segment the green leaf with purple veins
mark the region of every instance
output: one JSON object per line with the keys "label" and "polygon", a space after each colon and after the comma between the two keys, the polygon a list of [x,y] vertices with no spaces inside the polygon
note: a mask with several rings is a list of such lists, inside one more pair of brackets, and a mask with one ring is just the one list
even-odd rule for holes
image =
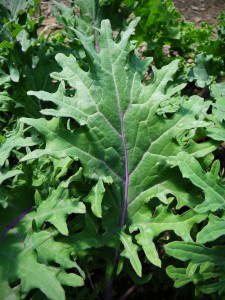
{"label": "green leaf with purple veins", "polygon": [[[155,208],[151,206],[151,199],[156,198],[167,206],[175,197],[179,207],[186,206],[191,207],[195,206],[199,195],[191,184],[190,193],[185,192],[187,181],[182,179],[178,169],[171,169],[166,159],[176,156],[181,151],[189,152],[190,156],[203,157],[216,149],[217,145],[210,141],[198,144],[192,140],[192,135],[184,135],[189,131],[194,132],[199,128],[213,126],[201,117],[208,109],[211,104],[198,97],[192,97],[187,101],[180,96],[180,92],[186,85],[177,83],[174,76],[178,68],[179,61],[175,61],[159,70],[153,67],[152,80],[147,84],[142,83],[151,59],[140,59],[134,45],[130,40],[138,20],[132,21],[117,41],[114,40],[112,30],[108,20],[103,20],[99,32],[99,50],[97,54],[92,37],[88,37],[76,30],[76,33],[86,52],[89,65],[89,70],[83,70],[73,55],[67,56],[58,53],[55,58],[63,71],[51,74],[54,79],[61,81],[58,90],[53,94],[42,91],[28,93],[37,97],[43,101],[52,102],[56,108],[43,109],[42,113],[48,116],[54,116],[51,120],[43,118],[39,119],[23,118],[21,121],[35,128],[45,138],[45,147],[41,149],[36,149],[25,156],[22,160],[35,159],[45,155],[51,155],[57,158],[70,157],[81,162],[84,176],[95,181],[109,183],[104,185],[105,193],[102,200],[103,189],[94,191],[98,198],[90,200],[93,212],[96,216],[101,217],[105,234],[111,236],[119,236],[121,229],[124,225],[133,226],[140,221],[140,217],[148,219],[152,214]],[[74,119],[80,126],[68,129],[64,118]],[[66,90],[69,86],[75,89],[75,95],[70,97],[66,95]],[[176,96],[176,110],[170,110],[174,102]],[[135,269],[140,276],[141,270],[136,264]],[[130,257],[131,265],[135,264]],[[159,113],[163,107],[163,114]],[[100,202],[103,207],[100,211]],[[151,248],[155,251],[154,244]],[[135,250],[137,246],[133,243]]]}

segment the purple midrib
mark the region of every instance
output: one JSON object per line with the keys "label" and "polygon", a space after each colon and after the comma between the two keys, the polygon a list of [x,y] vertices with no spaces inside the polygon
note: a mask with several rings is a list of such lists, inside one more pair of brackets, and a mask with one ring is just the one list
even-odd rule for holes
{"label": "purple midrib", "polygon": [[94,28],[94,33],[95,47],[96,53],[99,53],[99,49],[100,51],[99,47],[99,43],[97,33],[98,35],[96,27],[96,22],[94,18],[92,19]]}
{"label": "purple midrib", "polygon": [[6,227],[2,234],[0,236],[0,242],[3,239],[8,232],[10,230],[23,218],[30,212],[34,209],[30,208],[28,209],[22,213],[19,217],[14,220],[8,225]]}
{"label": "purple midrib", "polygon": [[124,189],[124,198],[123,205],[121,213],[120,224],[121,229],[125,223],[127,210],[128,202],[128,196],[129,180],[128,161],[128,157],[126,143],[126,139],[125,135],[124,124],[123,115],[121,114],[120,113],[121,131],[122,142],[124,154],[125,170]]}
{"label": "purple midrib", "polygon": [[[125,167],[124,165],[125,174],[123,182],[124,182],[124,196],[122,205],[122,209],[119,224],[121,229],[124,225],[126,220],[127,209],[128,203],[128,196],[129,180],[128,159],[127,147],[126,140],[124,122],[124,116],[122,113],[119,94],[117,84],[114,73],[114,68],[112,63],[112,76],[115,88],[117,101],[118,111],[120,120],[121,134],[121,138],[123,147],[124,159]],[[105,298],[103,299],[111,299],[112,297],[112,292],[113,286],[114,276],[113,273],[107,284],[106,289]],[[115,270],[118,263],[119,255],[119,250],[116,250],[114,257],[114,261],[113,265],[114,270]]]}
{"label": "purple midrib", "polygon": [[[112,75],[116,93],[117,103],[119,116],[120,120],[121,134],[121,138],[123,147],[124,159],[125,167],[124,165],[125,176],[123,181],[124,183],[124,195],[119,225],[122,228],[125,223],[127,210],[128,202],[128,198],[129,178],[128,157],[126,140],[124,122],[124,116],[122,113],[119,94],[117,84],[114,73],[114,67],[112,62]],[[95,46],[96,53],[99,53],[100,49],[99,48],[99,44],[97,34],[95,18],[93,16],[92,20],[94,28],[94,32]]]}
{"label": "purple midrib", "polygon": [[124,116],[122,113],[120,101],[120,98],[118,89],[117,84],[114,73],[114,67],[112,63],[112,75],[116,93],[117,103],[119,116],[120,120],[121,134],[121,138],[123,147],[124,161],[125,167],[124,165],[125,176],[123,181],[124,183],[124,196],[123,201],[121,214],[120,219],[120,227],[122,228],[125,223],[127,210],[128,202],[128,196],[129,180],[128,157],[126,140],[124,122]]}

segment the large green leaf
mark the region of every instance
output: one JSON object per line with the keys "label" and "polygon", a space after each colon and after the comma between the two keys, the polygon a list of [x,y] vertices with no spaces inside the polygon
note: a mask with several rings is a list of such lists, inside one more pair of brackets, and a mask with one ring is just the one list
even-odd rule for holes
{"label": "large green leaf", "polygon": [[86,277],[84,273],[75,261],[71,260],[71,254],[73,250],[71,246],[70,246],[65,243],[57,242],[55,241],[53,236],[49,237],[44,243],[40,244],[37,248],[38,258],[42,263],[50,263],[53,261],[56,263],[60,264],[61,268],[67,269],[71,269],[73,268],[77,269],[77,270],[82,277],[80,280],[83,280],[81,279]]}
{"label": "large green leaf", "polygon": [[60,184],[57,189],[50,192],[49,197],[39,205],[35,214],[34,220],[35,220],[39,229],[45,221],[47,221],[52,224],[57,228],[59,232],[65,235],[68,235],[68,230],[66,222],[67,215],[74,213],[85,213],[85,207],[83,203],[75,199],[71,199],[69,196],[69,190],[64,188]]}
{"label": "large green leaf", "polygon": [[[67,30],[67,36],[73,40],[76,35],[76,32],[74,32],[74,28],[83,33],[87,36],[94,36],[95,47],[96,51],[99,51],[98,30],[101,24],[101,21],[105,19],[109,19],[111,23],[113,30],[120,31],[126,24],[125,20],[128,18],[132,11],[133,6],[128,6],[123,5],[121,0],[113,0],[107,1],[91,0],[87,1],[79,0],[75,0],[71,4],[71,8],[57,1],[53,1],[57,9],[53,9],[54,14],[59,23]],[[129,3],[134,5],[134,0],[133,3]]]}
{"label": "large green leaf", "polygon": [[208,224],[198,233],[197,238],[197,242],[201,243],[205,243],[213,241],[220,237],[225,235],[225,222],[224,218],[220,218],[212,214],[211,213],[209,217]]}
{"label": "large green leaf", "polygon": [[201,290],[204,293],[212,293],[216,291],[216,289],[211,287],[212,288],[210,292],[207,292],[213,284],[207,285],[203,285],[201,284],[199,288],[198,284],[200,281],[205,282],[208,280],[214,280],[215,277],[220,276],[221,280],[216,283],[218,285],[224,286],[224,279],[222,279],[223,273],[224,272],[216,272],[210,271],[202,273],[195,273],[190,276],[191,275],[188,275],[185,268],[178,268],[171,266],[169,266],[166,270],[167,274],[173,279],[175,280],[174,286],[177,288],[181,287],[191,282],[195,283],[197,286],[197,290]]}
{"label": "large green leaf", "polygon": [[20,0],[16,1],[2,0],[1,2],[1,6],[2,5],[9,11],[11,19],[14,20],[16,19],[18,13],[26,10],[27,6],[37,4],[38,2],[38,0]]}
{"label": "large green leaf", "polygon": [[[23,190],[22,198],[18,195],[12,199],[6,210],[0,209],[1,222],[0,226],[0,241],[1,245],[0,250],[0,275],[2,279],[0,295],[2,299],[8,295],[14,295],[13,291],[9,288],[9,284],[15,284],[17,292],[15,290],[15,298],[18,293],[21,297],[25,297],[30,291],[36,288],[46,295],[48,299],[65,299],[65,292],[61,285],[66,285],[76,287],[84,285],[85,274],[71,256],[74,251],[74,246],[67,243],[56,242],[55,237],[61,232],[66,235],[68,234],[67,221],[67,215],[72,213],[76,215],[85,213],[85,207],[83,203],[69,195],[69,191],[68,187],[74,179],[70,178],[58,185],[57,189],[51,188],[47,199],[41,199],[36,212],[30,208],[21,213],[19,206],[23,207],[32,201],[32,196]],[[48,231],[43,229],[43,223],[46,221],[55,226],[58,230],[50,227]],[[21,279],[21,285],[17,285],[17,279]],[[72,269],[77,270],[77,272],[67,272]],[[21,203],[18,205],[18,196]],[[59,266],[55,268],[55,263]],[[27,195],[29,199],[25,199]]]}
{"label": "large green leaf", "polygon": [[[41,234],[37,236],[34,243],[28,239],[28,243],[17,240],[15,233],[8,233],[1,242],[0,254],[1,268],[1,273],[3,273],[4,282],[14,283],[17,279],[17,278],[21,279],[21,291],[22,295],[26,295],[31,289],[35,288],[39,288],[48,298],[53,300],[60,299],[65,299],[64,292],[60,284],[56,278],[60,270],[49,267],[43,264],[38,263],[37,258],[35,251],[35,247],[42,243],[49,238],[50,234],[48,233]],[[3,289],[0,293],[4,296],[5,290]]]}
{"label": "large green leaf", "polygon": [[158,253],[155,247],[153,240],[156,237],[161,233],[165,231],[173,231],[185,241],[192,241],[190,233],[194,225],[204,220],[208,215],[198,214],[191,210],[187,212],[182,215],[175,215],[170,212],[166,208],[162,206],[158,206],[157,210],[154,216],[142,221],[141,220],[130,227],[130,231],[139,230],[140,232],[137,237],[137,241],[142,247],[147,257],[151,262],[157,266],[161,266],[161,262],[159,258]]}
{"label": "large green leaf", "polygon": [[40,141],[41,140],[36,137],[38,136],[33,135],[30,137],[25,138],[23,130],[24,125],[21,123],[19,123],[17,127],[9,134],[10,138],[6,140],[4,144],[2,145],[1,150],[0,166],[3,166],[6,160],[9,156],[12,149],[17,148],[25,147],[29,146],[33,146],[39,143]]}
{"label": "large green leaf", "polygon": [[213,103],[212,114],[211,119],[215,124],[215,126],[206,130],[206,135],[217,141],[224,142],[225,140],[225,122],[224,124],[225,100],[224,96],[225,94],[225,87],[224,82],[220,83],[216,83],[210,86],[211,92],[212,97],[215,99],[215,103]]}
{"label": "large green leaf", "polygon": [[[71,289],[63,290],[63,286],[76,287],[75,294],[84,283],[85,275],[81,268],[86,269],[90,283],[93,270],[106,266],[106,280],[124,270],[138,283],[143,283],[151,277],[142,275],[143,253],[153,265],[161,266],[162,245],[169,240],[180,240],[165,246],[166,252],[188,268],[177,268],[170,266],[167,270],[169,276],[176,280],[177,287],[190,282],[196,283],[198,291],[208,293],[224,291],[224,246],[209,247],[217,239],[223,242],[224,211],[224,184],[219,175],[220,166],[217,160],[210,169],[213,158],[213,152],[224,138],[223,95],[223,85],[212,86],[212,94],[216,100],[215,105],[199,97],[183,98],[179,92],[186,86],[175,76],[180,64],[177,60],[159,70],[152,66],[151,81],[144,77],[152,59],[140,59],[134,41],[130,42],[137,20],[130,23],[124,32],[120,32],[125,26],[123,15],[128,15],[129,9],[123,6],[120,0],[106,0],[73,1],[77,6],[69,8],[60,3],[55,3],[60,11],[57,17],[69,33],[73,47],[65,47],[59,44],[51,47],[42,40],[29,39],[35,35],[35,22],[30,19],[33,12],[29,9],[26,24],[22,26],[26,6],[34,1],[23,1],[14,2],[2,1],[9,6],[10,22],[18,16],[18,21],[12,42],[3,42],[0,46],[8,55],[8,66],[4,63],[2,85],[8,86],[10,78],[12,86],[6,91],[0,93],[1,111],[13,113],[12,125],[18,116],[29,116],[19,121],[14,131],[5,137],[1,137],[0,164],[2,168],[0,174],[0,298],[5,299],[24,299],[33,294],[32,299],[66,299],[65,291],[70,293]],[[147,37],[149,28],[155,30],[155,40],[160,41],[160,36],[179,44],[180,32],[178,21],[179,15],[169,1],[147,0],[144,7],[137,7],[144,16],[140,24]],[[194,69],[199,85],[209,84],[214,78],[206,63],[202,74],[198,69],[204,59],[204,54]],[[92,296],[88,295],[88,287],[82,290],[86,298],[93,298],[101,288],[101,282],[94,282],[95,290]],[[57,43],[67,34],[61,33],[51,41]],[[195,142],[200,133],[210,138],[199,142]],[[52,56],[60,49],[63,53],[56,55],[57,64]],[[124,0],[125,5],[132,5],[134,1]],[[207,56],[206,61],[212,63],[212,58]],[[110,21],[100,21],[106,16]],[[209,243],[206,248],[200,243]],[[159,10],[166,8],[160,16]],[[205,227],[208,212],[209,220]],[[10,30],[11,23],[5,27]],[[10,76],[4,74],[9,70]]]}
{"label": "large green leaf", "polygon": [[165,247],[166,251],[169,255],[173,256],[183,261],[191,261],[195,263],[199,263],[208,262],[212,263],[216,265],[224,264],[225,263],[225,259],[223,254],[224,250],[224,246],[218,246],[210,248],[205,247],[205,246],[193,243],[177,242],[172,242]]}
{"label": "large green leaf", "polygon": [[224,291],[224,283],[225,279],[224,272],[225,261],[224,256],[224,246],[216,246],[209,248],[199,244],[180,242],[173,242],[166,245],[165,249],[168,254],[182,261],[189,261],[187,269],[181,268],[176,268],[170,265],[167,269],[167,274],[171,277],[176,280],[175,284],[176,288],[182,286],[190,282],[195,282],[197,291],[201,291],[203,293],[210,294],[216,292],[220,294]]}
{"label": "large green leaf", "polygon": [[[56,58],[62,69],[61,73],[53,73],[52,78],[62,81],[56,93],[51,94],[43,91],[37,92],[28,92],[44,101],[53,102],[56,108],[42,110],[43,114],[54,116],[51,120],[22,118],[22,121],[38,130],[46,140],[45,148],[35,150],[24,157],[22,161],[38,158],[44,155],[51,155],[57,158],[69,156],[75,160],[79,159],[83,167],[84,176],[98,181],[100,179],[109,184],[113,178],[113,184],[106,187],[106,195],[103,201],[103,226],[109,236],[121,230],[117,227],[122,227],[126,222],[130,225],[140,222],[140,217],[143,213],[147,216],[155,208],[145,204],[155,197],[168,205],[172,200],[171,195],[176,197],[179,207],[186,205],[193,208],[199,195],[192,185],[190,195],[186,193],[186,181],[182,179],[178,170],[172,170],[166,161],[170,157],[176,156],[180,151],[185,150],[192,156],[203,157],[217,148],[215,143],[209,142],[198,144],[191,139],[194,134],[186,135],[190,130],[193,134],[197,128],[212,126],[212,123],[204,121],[202,115],[208,108],[210,104],[199,97],[192,97],[188,102],[179,96],[179,91],[185,86],[172,81],[175,73],[178,68],[178,60],[158,71],[155,67],[152,81],[145,86],[142,81],[150,60],[141,60],[129,39],[138,20],[131,22],[127,30],[122,33],[119,42],[114,41],[110,23],[105,19],[99,31],[99,44],[100,50],[97,54],[92,38],[88,37],[77,31],[76,32],[87,54],[89,65],[89,70],[83,70],[72,55],[68,56],[59,53]],[[80,125],[69,129],[65,125],[65,117],[76,120]],[[65,95],[65,83],[75,89],[75,95],[70,97]],[[98,216],[102,215],[98,209]],[[177,106],[174,111],[174,102]],[[177,186],[178,180],[182,182]]]}
{"label": "large green leaf", "polygon": [[220,170],[220,161],[215,161],[212,166],[210,172],[204,172],[199,162],[195,158],[184,152],[180,152],[175,158],[175,162],[179,167],[182,173],[183,177],[190,179],[193,184],[200,188],[204,192],[205,196],[205,201],[194,208],[199,213],[204,213],[210,211],[215,211],[219,209],[225,209],[225,196],[224,185],[221,179],[218,174]]}
{"label": "large green leaf", "polygon": [[17,175],[21,174],[23,172],[20,170],[3,170],[3,172],[0,171],[0,185],[6,180]]}
{"label": "large green leaf", "polygon": [[124,249],[121,255],[129,259],[131,263],[131,264],[136,272],[141,278],[142,275],[142,268],[140,260],[137,253],[138,248],[134,243],[133,245],[132,238],[128,235],[126,235],[123,231],[120,236],[120,239],[124,247]]}
{"label": "large green leaf", "polygon": [[217,118],[221,123],[225,118],[225,82],[221,82],[223,83],[217,83],[213,84],[210,86],[211,94],[214,98],[216,101],[216,103],[214,105],[215,108],[214,112]]}
{"label": "large green leaf", "polygon": [[85,202],[89,202],[91,203],[91,207],[93,212],[97,217],[101,218],[102,216],[102,200],[104,195],[105,189],[102,180],[100,179],[95,186],[90,192],[88,196],[82,200]]}

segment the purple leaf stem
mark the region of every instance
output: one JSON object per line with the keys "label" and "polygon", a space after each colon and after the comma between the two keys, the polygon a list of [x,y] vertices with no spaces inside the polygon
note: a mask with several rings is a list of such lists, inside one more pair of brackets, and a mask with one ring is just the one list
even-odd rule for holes
{"label": "purple leaf stem", "polygon": [[124,197],[123,204],[120,221],[120,227],[122,228],[125,223],[127,209],[128,203],[128,196],[129,180],[128,161],[128,157],[126,144],[126,140],[125,136],[124,127],[123,116],[121,116],[121,132],[123,148],[124,152],[125,170],[124,189]]}
{"label": "purple leaf stem", "polygon": [[113,267],[114,271],[111,277],[107,283],[106,286],[104,296],[104,300],[111,300],[112,298],[112,293],[113,285],[114,281],[115,271],[117,267],[119,258],[119,252],[120,251],[116,250],[114,257]]}
{"label": "purple leaf stem", "polygon": [[100,49],[99,48],[98,33],[97,32],[95,19],[94,18],[92,19],[94,28],[94,33],[95,47],[96,53],[99,53]]}
{"label": "purple leaf stem", "polygon": [[30,212],[34,209],[30,208],[28,209],[22,213],[19,217],[14,220],[8,225],[6,227],[2,234],[0,236],[0,242],[3,239],[8,232],[9,231],[14,228],[15,225]]}
{"label": "purple leaf stem", "polygon": [[124,157],[124,166],[125,176],[123,181],[124,183],[124,194],[123,203],[120,220],[120,227],[122,228],[125,223],[126,216],[128,203],[128,196],[129,180],[128,157],[126,140],[124,124],[124,116],[122,113],[121,106],[120,102],[121,103],[118,89],[116,81],[114,74],[114,70],[112,70],[113,75],[113,79],[116,92],[117,102],[119,118],[120,118],[121,136],[123,149]]}
{"label": "purple leaf stem", "polygon": [[[124,195],[121,214],[119,224],[121,229],[125,225],[127,211],[128,201],[129,177],[129,166],[127,148],[125,132],[124,121],[124,116],[122,113],[119,93],[116,81],[114,74],[114,69],[112,68],[113,79],[116,93],[117,102],[119,118],[120,118],[121,136],[122,143],[123,147],[124,159],[124,166],[125,174],[123,182],[124,182]],[[114,277],[115,274],[112,274],[112,275],[106,286],[104,299],[106,300],[110,300],[112,297],[112,291],[113,287]],[[113,265],[114,273],[118,264],[119,256],[119,252],[117,249],[114,256],[114,261]]]}

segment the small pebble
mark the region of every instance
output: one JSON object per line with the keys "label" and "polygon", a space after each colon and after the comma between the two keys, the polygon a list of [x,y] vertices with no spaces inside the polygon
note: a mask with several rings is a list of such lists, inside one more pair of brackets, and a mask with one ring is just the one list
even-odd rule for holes
{"label": "small pebble", "polygon": [[203,20],[199,17],[195,17],[194,20],[197,24],[198,23]]}
{"label": "small pebble", "polygon": [[199,7],[193,6],[191,6],[192,9],[198,11],[199,11]]}

